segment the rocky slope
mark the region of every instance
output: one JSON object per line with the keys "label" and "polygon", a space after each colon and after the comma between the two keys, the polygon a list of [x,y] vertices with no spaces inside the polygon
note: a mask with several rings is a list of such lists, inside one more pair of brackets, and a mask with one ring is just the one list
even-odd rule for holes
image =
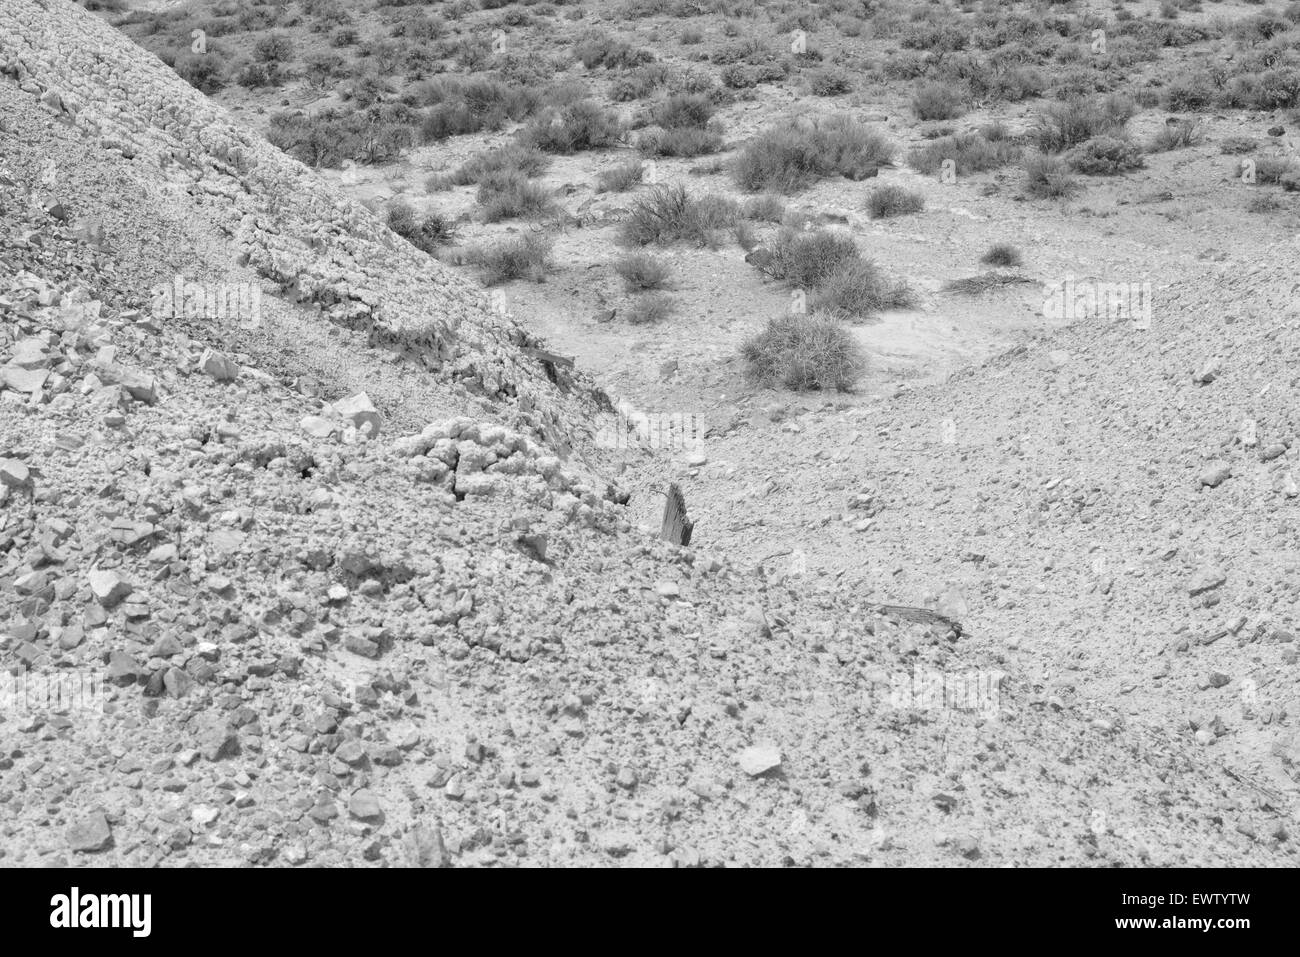
{"label": "rocky slope", "polygon": [[[1047,685],[1040,670],[1073,666],[1047,616],[1018,617],[1019,578],[944,597],[972,634],[866,611],[867,601],[920,599],[911,576],[939,581],[957,563],[1019,565],[1033,540],[1003,489],[1013,452],[935,456],[924,424],[953,414],[951,391],[900,398],[866,434],[901,440],[883,463],[853,460],[853,469],[893,468],[908,481],[855,499],[882,529],[877,555],[906,569],[894,584],[762,578],[706,548],[678,549],[643,533],[585,464],[597,393],[520,352],[532,340],[474,290],[390,235],[359,208],[335,203],[309,171],[268,151],[141,52],[65,0],[17,0],[0,10],[0,323],[0,654],[10,675],[103,675],[105,705],[61,713],[9,705],[0,716],[0,846],[5,864],[766,864],[1279,864],[1292,862],[1291,803],[1224,763],[1183,724],[1135,722],[1110,698]],[[1140,474],[1107,495],[1054,478],[1108,453],[1113,430],[1088,405],[1087,379],[1019,355],[971,375],[966,407],[1008,442],[1072,404],[1087,426],[1045,453],[1033,522],[1077,538],[1163,515]],[[148,291],[177,272],[207,283],[265,281],[263,321],[251,329],[153,315]],[[1180,358],[1150,339],[1130,360],[1183,404],[1151,428],[1210,414],[1234,420],[1253,368],[1227,365],[1208,391],[1184,387]],[[1227,638],[1170,655],[1213,655],[1240,640],[1284,681],[1286,641],[1260,624],[1282,618],[1287,594],[1240,557],[1224,577],[1268,610]],[[1204,462],[1187,450],[1173,494],[1180,511],[1238,494],[1230,480],[1191,496]],[[1081,328],[1061,347],[1124,375],[1105,338]],[[1261,450],[1293,436],[1294,420],[1260,415]],[[828,522],[819,533],[828,548],[863,548]],[[727,506],[705,500],[696,515],[721,526]],[[379,411],[338,403],[364,388]],[[162,168],[160,156],[183,147],[186,166]],[[1255,453],[1221,447],[1235,470]],[[1069,385],[1066,403],[1034,399]],[[932,495],[911,495],[930,468]],[[1187,351],[1204,330],[1180,332]],[[830,415],[816,427],[844,434]]]}

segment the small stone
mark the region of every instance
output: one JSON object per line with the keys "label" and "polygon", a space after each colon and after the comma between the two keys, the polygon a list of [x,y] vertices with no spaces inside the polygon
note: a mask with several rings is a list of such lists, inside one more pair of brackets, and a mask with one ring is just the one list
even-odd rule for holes
{"label": "small stone", "polygon": [[13,459],[0,459],[0,484],[12,488],[27,488],[31,483],[30,470],[20,461]]}
{"label": "small stone", "polygon": [[0,367],[0,386],[15,392],[28,394],[40,392],[43,388],[50,375],[49,370],[45,369],[28,369],[12,366]]}
{"label": "small stone", "polygon": [[382,817],[382,810],[378,798],[372,791],[362,789],[353,793],[348,803],[348,811],[354,817],[363,821],[373,821]]}
{"label": "small stone", "polygon": [[359,431],[368,435],[372,438],[379,434],[381,427],[381,417],[366,393],[363,392],[333,404],[333,409],[336,415],[347,420]]}
{"label": "small stone", "polygon": [[110,570],[94,570],[89,573],[88,580],[95,599],[105,608],[112,607],[121,601],[133,591],[132,585],[115,572]]}
{"label": "small stone", "polygon": [[743,771],[751,777],[760,776],[780,767],[782,763],[782,754],[774,745],[761,744],[747,748],[739,754],[737,759]]}
{"label": "small stone", "polygon": [[200,826],[205,827],[215,821],[220,816],[220,809],[205,805],[198,805],[191,810],[191,819]]}
{"label": "small stone", "polygon": [[1209,360],[1194,374],[1193,379],[1194,383],[1205,385],[1213,382],[1217,375],[1221,364],[1221,360],[1218,356]]}
{"label": "small stone", "polygon": [[300,427],[312,437],[322,439],[329,437],[338,427],[328,419],[320,416],[307,416],[301,420]]}
{"label": "small stone", "polygon": [[1207,567],[1198,571],[1189,582],[1187,587],[1189,596],[1194,597],[1222,586],[1226,581],[1226,574],[1220,569]]}
{"label": "small stone", "polygon": [[208,348],[202,354],[199,361],[199,368],[207,375],[219,382],[228,382],[236,380],[240,373],[240,366],[225,355]]}
{"label": "small stone", "polygon": [[91,853],[101,851],[109,847],[112,840],[111,828],[105,814],[101,811],[97,811],[76,821],[68,828],[67,838],[70,849],[77,853]]}
{"label": "small stone", "polygon": [[425,868],[445,868],[450,866],[450,858],[440,829],[417,825],[403,837],[401,844],[406,859],[412,867]]}
{"label": "small stone", "polygon": [[1231,466],[1226,462],[1219,459],[1210,463],[1199,473],[1198,480],[1200,485],[1213,488],[1220,485],[1232,475]]}

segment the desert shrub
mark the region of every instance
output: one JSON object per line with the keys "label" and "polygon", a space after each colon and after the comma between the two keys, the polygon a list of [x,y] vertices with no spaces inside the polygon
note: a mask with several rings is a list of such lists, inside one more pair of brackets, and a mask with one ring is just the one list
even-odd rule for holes
{"label": "desert shrub", "polygon": [[948,84],[942,83],[926,83],[914,93],[911,104],[914,115],[920,120],[944,120],[957,118],[966,112],[961,93]]}
{"label": "desert shrub", "polygon": [[497,148],[475,153],[446,178],[447,185],[466,185],[478,183],[486,177],[496,174],[516,174],[526,177],[535,177],[544,172],[551,162],[551,158],[540,150],[512,142]]}
{"label": "desert shrub", "polygon": [[717,130],[692,127],[680,127],[668,129],[651,129],[641,134],[637,140],[637,146],[643,152],[654,156],[687,158],[715,153],[720,149],[723,143],[723,136]]}
{"label": "desert shrub", "polygon": [[477,194],[477,201],[483,208],[482,213],[484,221],[490,223],[517,217],[537,218],[555,213],[558,208],[550,192],[517,171],[499,170],[484,175],[480,178]]}
{"label": "desert shrub", "polygon": [[549,237],[542,233],[530,233],[505,239],[488,246],[473,247],[466,252],[467,261],[483,270],[483,280],[486,285],[492,286],[517,279],[528,279],[539,282],[543,281],[552,267],[551,255],[552,243]]}
{"label": "desert shrub", "polygon": [[304,75],[311,84],[323,88],[333,79],[343,73],[344,62],[341,56],[327,52],[317,52],[308,56],[304,63]]}
{"label": "desert shrub", "polygon": [[669,267],[661,261],[645,253],[630,253],[616,262],[614,266],[615,271],[622,277],[629,291],[654,290],[664,288],[670,275]]}
{"label": "desert shrub", "polygon": [[956,174],[965,175],[999,168],[1018,160],[1022,151],[1020,145],[1005,136],[1001,127],[991,126],[977,132],[964,133],[938,139],[912,150],[907,159],[908,165],[919,173],[937,174],[945,160],[953,160]]}
{"label": "desert shrub", "polygon": [[401,151],[413,144],[413,134],[408,125],[385,117],[381,111],[373,110],[346,114],[328,110],[316,115],[281,113],[273,114],[266,135],[271,143],[307,165],[315,167],[339,167],[347,158],[362,163],[386,162],[397,157]]}
{"label": "desert shrub", "polygon": [[883,310],[907,307],[913,303],[914,298],[910,288],[904,281],[891,279],[885,276],[872,261],[856,258],[841,265],[827,275],[813,293],[811,304],[814,309],[829,314],[852,319],[865,319]]}
{"label": "desert shrub", "polygon": [[273,81],[266,64],[254,63],[246,63],[238,68],[235,73],[234,79],[237,84],[248,89],[255,89],[269,86],[278,85],[278,81]]}
{"label": "desert shrub", "polygon": [[1022,255],[1016,247],[1007,243],[995,243],[981,258],[981,262],[987,265],[1002,267],[1016,267],[1022,264]]}
{"label": "desert shrub", "polygon": [[1016,102],[1042,95],[1048,84],[1047,76],[1040,68],[1030,65],[1020,65],[990,72],[985,82],[987,98],[997,101]]}
{"label": "desert shrub", "polygon": [[814,289],[823,284],[827,277],[840,268],[859,259],[860,254],[852,238],[845,234],[822,230],[798,230],[788,227],[782,229],[764,255],[751,257],[751,261],[763,274],[786,283],[794,288]]}
{"label": "desert shrub", "polygon": [[597,175],[597,187],[599,192],[624,192],[642,183],[642,163],[637,160],[628,160],[601,171]]}
{"label": "desert shrub", "polygon": [[455,224],[450,220],[438,214],[432,214],[421,217],[406,203],[399,202],[389,208],[387,218],[388,227],[425,253],[432,253],[440,246],[450,243],[455,237]]}
{"label": "desert shrub", "polygon": [[188,55],[178,58],[174,66],[175,72],[184,80],[199,91],[210,95],[220,91],[225,86],[225,79],[219,58],[211,53],[204,55]]}
{"label": "desert shrub", "polygon": [[1026,182],[1025,188],[1028,195],[1038,198],[1057,198],[1069,196],[1078,189],[1066,163],[1058,157],[1041,154],[1034,154],[1025,162]]}
{"label": "desert shrub", "polygon": [[1263,185],[1280,185],[1289,190],[1300,189],[1300,163],[1290,158],[1270,156],[1272,157],[1261,157],[1255,161],[1255,174],[1257,183]]}
{"label": "desert shrub", "polygon": [[593,30],[584,34],[573,45],[574,56],[589,70],[599,66],[610,68],[631,68],[655,60],[654,54],[648,50],[638,49],[602,30]]}
{"label": "desert shrub", "polygon": [[412,90],[413,99],[430,107],[421,125],[421,133],[425,142],[435,142],[455,135],[501,129],[507,121],[523,119],[537,107],[540,97],[538,92],[518,84],[512,84],[490,77],[474,77],[467,80],[448,77],[439,77],[419,84]]}
{"label": "desert shrub", "polygon": [[695,128],[707,128],[716,108],[708,96],[696,93],[681,93],[670,95],[653,107],[651,114],[655,124],[666,129],[690,127]]}
{"label": "desert shrub", "polygon": [[848,390],[854,386],[866,368],[866,353],[842,323],[831,317],[814,314],[788,314],[770,319],[765,329],[745,342],[740,350],[749,376],[764,384],[779,383],[791,389]]}
{"label": "desert shrub", "polygon": [[1065,156],[1066,163],[1075,171],[1087,175],[1116,175],[1144,167],[1145,161],[1141,149],[1135,144],[1125,139],[1112,136],[1100,136],[1091,139],[1070,150]]}
{"label": "desert shrub", "polygon": [[868,196],[867,209],[871,219],[887,218],[921,211],[924,207],[924,199],[920,194],[895,185],[887,185],[876,189]]}
{"label": "desert shrub", "polygon": [[1169,151],[1191,147],[1199,144],[1204,139],[1203,128],[1199,122],[1184,122],[1168,123],[1160,129],[1147,145],[1147,150],[1152,153]]}
{"label": "desert shrub", "polygon": [[1195,75],[1190,77],[1175,80],[1166,87],[1161,98],[1165,109],[1174,112],[1196,112],[1209,110],[1219,95],[1213,84],[1203,76]]}
{"label": "desert shrub", "polygon": [[614,145],[621,135],[620,125],[616,117],[590,100],[580,100],[558,108],[548,108],[533,118],[520,134],[520,142],[547,152],[568,154],[582,150],[603,148]]}
{"label": "desert shrub", "polygon": [[733,167],[734,179],[743,190],[792,192],[804,187],[819,178],[837,174],[853,180],[859,180],[875,175],[879,168],[892,162],[894,149],[883,136],[848,116],[833,116],[812,120],[795,120],[770,128],[751,139],[740,152]]}
{"label": "desert shrub", "polygon": [[1220,141],[1220,153],[1228,155],[1238,155],[1253,152],[1258,145],[1252,137],[1234,135],[1230,135]]}
{"label": "desert shrub", "polygon": [[1273,110],[1289,108],[1300,105],[1300,68],[1286,67],[1267,70],[1260,76],[1250,105],[1254,108],[1262,110]]}
{"label": "desert shrub", "polygon": [[1283,205],[1277,197],[1270,193],[1253,193],[1248,200],[1246,207],[1247,212],[1254,213],[1270,213],[1281,209]]}
{"label": "desert shrub", "polygon": [[630,324],[639,325],[652,324],[662,321],[672,314],[674,307],[674,303],[671,297],[663,293],[657,292],[652,292],[636,297],[624,307],[623,313],[626,319]]}
{"label": "desert shrub", "polygon": [[828,68],[816,71],[809,78],[809,88],[813,95],[826,97],[840,95],[848,93],[852,90],[852,84],[848,75],[842,70]]}
{"label": "desert shrub", "polygon": [[622,226],[622,240],[629,245],[667,244],[678,241],[690,241],[702,245],[716,245],[718,231],[734,227],[740,218],[737,205],[721,196],[709,195],[695,200],[680,183],[653,187],[646,195],[637,199]]}
{"label": "desert shrub", "polygon": [[350,26],[343,26],[334,30],[330,37],[329,43],[332,47],[339,48],[347,47],[356,45],[359,39],[359,34],[357,28]]}
{"label": "desert shrub", "polygon": [[747,219],[760,221],[775,222],[781,222],[786,210],[785,202],[780,196],[768,194],[750,198],[743,203],[742,212]]}
{"label": "desert shrub", "polygon": [[273,32],[261,37],[254,43],[253,50],[255,56],[260,62],[275,63],[283,63],[292,59],[294,51],[293,41],[287,35]]}
{"label": "desert shrub", "polygon": [[957,23],[940,23],[931,21],[911,25],[900,37],[900,45],[905,49],[941,52],[956,52],[966,48],[969,38],[967,30]]}
{"label": "desert shrub", "polygon": [[1122,133],[1127,122],[1135,110],[1134,103],[1125,97],[1113,95],[1109,96],[1068,100],[1064,102],[1047,104],[1039,115],[1032,135],[1036,146],[1044,153],[1057,153],[1097,136],[1116,136]]}

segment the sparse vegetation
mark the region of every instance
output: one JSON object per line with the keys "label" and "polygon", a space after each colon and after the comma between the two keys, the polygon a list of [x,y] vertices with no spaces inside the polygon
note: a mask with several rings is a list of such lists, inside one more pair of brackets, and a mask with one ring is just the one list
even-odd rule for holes
{"label": "sparse vegetation", "polygon": [[955,175],[966,175],[999,168],[1019,160],[1022,150],[1020,145],[1006,136],[1001,127],[990,126],[979,132],[964,133],[935,140],[913,150],[908,157],[907,164],[919,173],[932,174],[939,172],[945,160],[953,160]]}
{"label": "sparse vegetation", "polygon": [[580,100],[558,108],[548,108],[531,120],[520,135],[522,144],[552,153],[569,154],[582,150],[605,148],[617,144],[622,131],[614,115],[590,100]]}
{"label": "sparse vegetation", "polygon": [[804,231],[787,228],[781,230],[766,254],[753,260],[759,271],[770,277],[787,283],[792,287],[810,289],[820,286],[829,275],[846,264],[859,258],[857,247],[849,235],[824,230]]}
{"label": "sparse vegetation", "polygon": [[1078,98],[1059,103],[1048,103],[1038,117],[1033,134],[1034,143],[1042,153],[1058,153],[1096,137],[1104,136],[1117,137],[1121,135],[1128,121],[1136,110],[1135,104],[1127,98],[1116,95],[1102,97]]}
{"label": "sparse vegetation", "polygon": [[467,251],[466,258],[468,262],[483,269],[483,282],[489,287],[517,279],[527,279],[538,282],[543,281],[552,267],[551,254],[552,242],[548,236],[542,233],[528,233],[523,235],[499,241],[489,246],[473,247]]}
{"label": "sparse vegetation", "polygon": [[1124,138],[1110,136],[1100,136],[1089,140],[1070,150],[1065,156],[1066,163],[1075,171],[1087,175],[1116,175],[1144,167],[1145,160],[1139,147]]}
{"label": "sparse vegetation", "polygon": [[904,281],[888,279],[871,260],[854,259],[829,274],[814,292],[811,302],[812,307],[826,313],[854,320],[864,320],[884,310],[907,308],[913,304],[914,298],[910,288]]}
{"label": "sparse vegetation", "polygon": [[1036,198],[1061,198],[1070,196],[1079,188],[1071,174],[1068,165],[1058,157],[1035,154],[1025,162],[1025,186],[1027,194]]}
{"label": "sparse vegetation", "polygon": [[911,104],[913,112],[919,120],[941,120],[954,119],[963,115],[966,111],[961,93],[950,85],[943,83],[931,82],[923,85],[914,93]]}
{"label": "sparse vegetation", "polygon": [[786,211],[785,201],[778,195],[766,194],[747,199],[742,207],[743,215],[750,220],[778,223],[782,221]]}
{"label": "sparse vegetation", "polygon": [[1202,124],[1198,121],[1181,121],[1183,122],[1168,123],[1159,130],[1148,145],[1148,151],[1154,153],[1164,152],[1192,147],[1200,144],[1204,138]]}
{"label": "sparse vegetation", "polygon": [[630,324],[637,325],[652,324],[662,321],[672,314],[674,307],[673,299],[665,294],[657,292],[651,292],[636,297],[627,305],[624,311],[625,317]]}
{"label": "sparse vegetation", "polygon": [[632,253],[615,262],[614,269],[623,279],[628,290],[633,291],[656,290],[664,288],[670,275],[670,270],[662,261],[644,253]]}
{"label": "sparse vegetation", "polygon": [[810,313],[784,315],[770,319],[765,329],[744,343],[741,351],[749,376],[765,384],[780,384],[794,390],[849,390],[856,384],[867,366],[865,352],[842,323],[832,317]]}
{"label": "sparse vegetation", "polygon": [[888,218],[918,212],[924,208],[924,199],[920,194],[895,185],[886,185],[878,188],[871,193],[867,201],[868,214],[873,219]]}
{"label": "sparse vegetation", "polygon": [[454,240],[456,230],[453,221],[434,213],[422,217],[418,216],[410,205],[399,202],[389,208],[387,215],[388,227],[426,253],[433,253],[441,246],[446,245]]}
{"label": "sparse vegetation", "polygon": [[755,137],[745,145],[735,163],[734,175],[739,188],[749,191],[795,192],[823,176],[840,175],[855,181],[876,175],[879,168],[892,162],[895,148],[881,135],[848,116],[834,116],[813,120],[796,120],[771,128]]}
{"label": "sparse vegetation", "polygon": [[558,208],[549,191],[539,184],[528,179],[521,173],[509,170],[499,170],[483,175],[480,180],[476,199],[482,207],[482,215],[485,222],[496,222],[504,219],[520,217],[538,218],[555,213]]}
{"label": "sparse vegetation", "polygon": [[642,182],[643,174],[641,161],[635,160],[629,160],[599,172],[597,176],[597,187],[600,192],[623,192],[631,189]]}
{"label": "sparse vegetation", "polygon": [[740,217],[738,205],[723,197],[712,195],[694,199],[681,184],[654,186],[647,194],[638,198],[622,225],[622,240],[629,245],[667,244],[682,241],[711,246],[717,245],[719,231],[735,227]]}
{"label": "sparse vegetation", "polygon": [[855,319],[864,319],[882,310],[906,307],[914,297],[905,282],[888,280],[869,260],[864,260],[852,238],[845,234],[826,230],[806,231],[786,227],[781,230],[770,247],[750,254],[749,260],[760,272],[793,288],[812,291],[812,305],[828,314]]}
{"label": "sparse vegetation", "polygon": [[1007,243],[996,243],[980,258],[983,264],[999,267],[1019,267],[1022,263],[1022,255],[1016,247]]}
{"label": "sparse vegetation", "polygon": [[446,176],[431,178],[429,187],[431,191],[458,186],[476,184],[488,177],[503,174],[512,174],[531,178],[542,174],[552,161],[543,151],[516,143],[510,143],[496,149],[483,151],[475,154],[452,173]]}

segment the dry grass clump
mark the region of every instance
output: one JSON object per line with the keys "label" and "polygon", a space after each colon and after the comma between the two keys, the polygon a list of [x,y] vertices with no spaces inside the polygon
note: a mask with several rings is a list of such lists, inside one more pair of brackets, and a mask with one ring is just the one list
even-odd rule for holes
{"label": "dry grass clump", "polygon": [[784,315],[770,319],[765,329],[745,342],[741,350],[748,374],[757,381],[767,384],[778,383],[795,390],[821,389],[847,391],[857,383],[867,365],[865,352],[845,326],[834,317],[810,313]]}
{"label": "dry grass clump", "polygon": [[733,174],[738,187],[748,191],[767,191],[791,193],[827,176],[840,175],[852,180],[860,180],[876,175],[880,167],[892,163],[895,148],[880,134],[849,116],[837,115],[812,120],[798,119],[770,128],[751,139],[742,149],[733,166]]}

